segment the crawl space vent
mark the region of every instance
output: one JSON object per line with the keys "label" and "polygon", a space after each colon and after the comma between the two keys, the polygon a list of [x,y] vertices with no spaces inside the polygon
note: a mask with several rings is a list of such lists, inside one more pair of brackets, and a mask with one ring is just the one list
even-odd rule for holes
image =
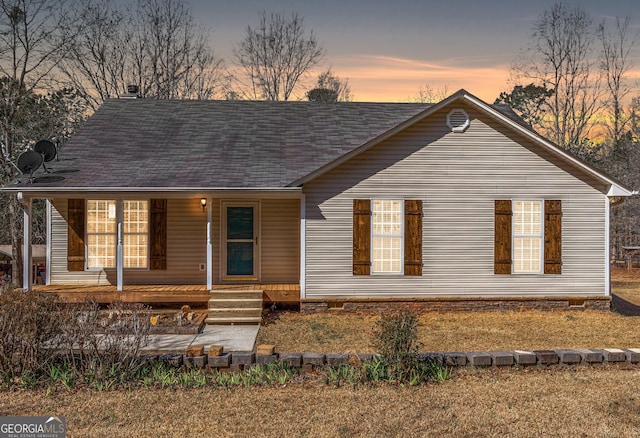
{"label": "crawl space vent", "polygon": [[446,122],[448,127],[454,132],[464,132],[468,127],[470,122],[468,114],[462,109],[454,109],[447,114]]}

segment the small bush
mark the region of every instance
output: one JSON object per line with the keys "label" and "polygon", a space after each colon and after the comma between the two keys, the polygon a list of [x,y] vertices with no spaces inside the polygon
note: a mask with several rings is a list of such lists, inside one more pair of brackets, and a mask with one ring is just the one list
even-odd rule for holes
{"label": "small bush", "polygon": [[412,369],[416,368],[420,362],[418,353],[421,345],[418,342],[418,318],[415,313],[408,311],[399,312],[385,315],[377,322],[377,326],[373,332],[374,338],[374,344],[389,368],[390,377],[398,381],[403,382],[409,379]]}
{"label": "small bush", "polygon": [[411,385],[423,384],[429,381],[442,381],[450,378],[450,370],[431,359],[421,357],[419,351],[422,346],[418,341],[418,316],[412,311],[401,311],[385,315],[379,320],[373,334],[373,341],[380,354],[379,358],[365,364],[366,380],[377,382],[382,381],[393,383],[407,383]]}

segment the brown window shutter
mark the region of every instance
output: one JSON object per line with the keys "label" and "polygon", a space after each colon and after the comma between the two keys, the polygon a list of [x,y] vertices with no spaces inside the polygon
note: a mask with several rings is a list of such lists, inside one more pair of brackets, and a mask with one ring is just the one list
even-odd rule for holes
{"label": "brown window shutter", "polygon": [[354,199],[353,204],[353,275],[370,275],[371,271],[370,249],[371,247],[370,237],[371,229],[371,200],[360,200]]}
{"label": "brown window shutter", "polygon": [[512,251],[512,207],[511,200],[495,200],[494,229],[494,274],[511,274],[512,260],[511,261]]}
{"label": "brown window shutter", "polygon": [[422,276],[422,226],[423,208],[421,200],[404,200],[404,223],[405,227],[404,248],[404,276]]}
{"label": "brown window shutter", "polygon": [[85,199],[68,199],[68,240],[67,271],[84,271],[85,265]]}
{"label": "brown window shutter", "polygon": [[150,270],[167,270],[167,199],[150,199],[150,224],[149,228],[150,236]]}
{"label": "brown window shutter", "polygon": [[544,274],[561,274],[562,270],[562,202],[559,200],[545,200],[544,205]]}

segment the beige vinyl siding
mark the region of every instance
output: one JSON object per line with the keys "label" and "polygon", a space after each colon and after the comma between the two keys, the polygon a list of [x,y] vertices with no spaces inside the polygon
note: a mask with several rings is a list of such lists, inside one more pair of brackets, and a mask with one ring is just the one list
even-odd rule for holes
{"label": "beige vinyl siding", "polygon": [[[201,209],[200,198],[195,199],[168,199],[167,208],[167,270],[124,270],[124,284],[206,284],[206,271],[199,271],[199,264],[206,264],[206,224],[207,214]],[[261,235],[262,275],[261,282],[297,282],[299,278],[299,200],[261,200]],[[67,199],[54,199],[52,211],[52,239],[51,284],[85,284],[89,285],[116,284],[116,269],[105,270],[72,272],[67,271],[67,223],[65,218],[67,210]],[[213,278],[214,283],[220,282],[220,238],[221,200],[211,199],[212,216]]]}
{"label": "beige vinyl siding", "polygon": [[[339,296],[443,296],[602,295],[605,291],[605,195],[536,153],[538,147],[467,106],[463,106],[471,118],[470,127],[463,133],[451,133],[444,122],[448,108],[431,116],[305,185],[307,211],[306,294],[308,298]],[[419,199],[423,201],[423,276],[407,277],[394,275],[352,276],[352,199]],[[494,199],[560,199],[563,207],[563,266],[561,275],[495,275],[493,267],[493,237]]]}
{"label": "beige vinyl siding", "polygon": [[290,200],[261,200],[261,281],[265,283],[297,283],[299,279],[299,260],[300,248],[299,244],[300,204],[298,199]]}

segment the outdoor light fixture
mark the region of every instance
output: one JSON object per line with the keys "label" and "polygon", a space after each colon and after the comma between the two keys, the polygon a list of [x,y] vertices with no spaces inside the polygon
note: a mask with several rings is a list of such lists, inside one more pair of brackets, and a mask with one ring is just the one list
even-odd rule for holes
{"label": "outdoor light fixture", "polygon": [[206,209],[207,203],[207,199],[205,198],[201,198],[201,200],[200,200],[203,211]]}

